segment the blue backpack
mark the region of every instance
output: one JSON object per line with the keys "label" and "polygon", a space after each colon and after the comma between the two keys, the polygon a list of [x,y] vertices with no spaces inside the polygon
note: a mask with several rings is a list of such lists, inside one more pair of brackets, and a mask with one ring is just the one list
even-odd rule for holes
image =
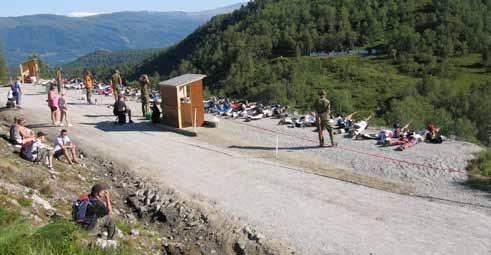
{"label": "blue backpack", "polygon": [[92,204],[90,200],[88,195],[82,195],[80,198],[73,202],[72,207],[72,216],[73,220],[77,223],[85,223],[86,221],[86,211],[88,206]]}

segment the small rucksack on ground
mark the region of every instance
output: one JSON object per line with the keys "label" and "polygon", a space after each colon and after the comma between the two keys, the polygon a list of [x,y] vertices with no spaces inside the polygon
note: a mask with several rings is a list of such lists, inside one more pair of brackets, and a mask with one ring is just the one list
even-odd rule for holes
{"label": "small rucksack on ground", "polygon": [[86,214],[87,208],[91,203],[88,195],[81,195],[80,198],[73,202],[72,207],[72,216],[73,220],[77,223],[85,223],[86,218]]}

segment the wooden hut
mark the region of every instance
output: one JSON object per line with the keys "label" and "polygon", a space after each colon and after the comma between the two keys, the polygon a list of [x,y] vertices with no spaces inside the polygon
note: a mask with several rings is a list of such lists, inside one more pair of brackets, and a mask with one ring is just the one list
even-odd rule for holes
{"label": "wooden hut", "polygon": [[39,68],[37,59],[31,59],[19,65],[20,71],[21,80],[24,84],[24,82],[33,82],[32,77],[35,77],[36,80],[39,79]]}
{"label": "wooden hut", "polygon": [[198,74],[187,74],[165,81],[159,83],[162,102],[163,123],[178,128],[182,128],[191,127],[195,125],[199,127],[204,124],[204,113],[203,90],[203,79],[207,76]]}

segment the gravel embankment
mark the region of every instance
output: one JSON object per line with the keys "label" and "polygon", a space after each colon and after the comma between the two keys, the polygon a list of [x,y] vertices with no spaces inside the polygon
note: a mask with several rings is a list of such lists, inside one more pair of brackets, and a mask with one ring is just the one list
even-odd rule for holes
{"label": "gravel embankment", "polygon": [[[338,148],[317,148],[317,134],[313,128],[292,128],[278,125],[278,119],[264,119],[247,123],[240,119],[230,119],[220,118],[219,129],[206,130],[206,135],[219,140],[221,138],[225,141],[223,145],[233,150],[263,153],[275,154],[276,140],[278,135],[279,141],[279,157],[284,158],[301,159],[330,167],[334,166],[338,168],[373,177],[380,178],[411,187],[417,195],[427,196],[476,205],[491,207],[491,202],[486,193],[472,190],[463,185],[467,179],[465,168],[468,161],[474,157],[475,153],[482,149],[478,146],[467,142],[447,141],[442,144],[430,144],[422,143],[403,152],[395,150],[396,147],[383,147],[378,145],[372,140],[353,140],[341,134],[335,136],[335,141],[339,144]],[[207,119],[212,119],[212,115],[208,115]],[[329,137],[326,132],[326,143]],[[376,133],[376,129],[371,130]]]}

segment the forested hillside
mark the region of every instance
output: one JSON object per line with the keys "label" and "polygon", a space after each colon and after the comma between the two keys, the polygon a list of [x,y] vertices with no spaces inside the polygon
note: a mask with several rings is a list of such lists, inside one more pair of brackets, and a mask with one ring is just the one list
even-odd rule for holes
{"label": "forested hillside", "polygon": [[79,58],[78,59],[63,66],[64,73],[68,76],[72,77],[81,76],[85,69],[89,69],[98,78],[109,77],[112,73],[112,69],[117,68],[124,74],[131,73],[136,65],[141,63],[142,61],[158,54],[163,49],[143,49],[141,50],[125,50],[112,52],[100,50]]}
{"label": "forested hillside", "polygon": [[[284,103],[300,109],[308,110],[318,88],[328,89],[336,112],[362,111],[366,113],[375,111],[378,123],[405,122],[412,121],[414,127],[422,127],[426,122],[433,121],[442,126],[445,133],[472,140],[478,139],[485,143],[490,143],[489,131],[491,126],[491,105],[482,103],[491,100],[491,74],[489,69],[491,52],[491,0],[408,0],[404,1],[382,0],[257,0],[231,14],[216,17],[175,46],[142,64],[134,74],[158,72],[165,77],[186,72],[197,72],[209,75],[206,85],[212,92],[244,99]],[[340,52],[357,49],[375,49],[376,56],[349,56]],[[336,52],[335,57],[310,57],[314,52]]]}

